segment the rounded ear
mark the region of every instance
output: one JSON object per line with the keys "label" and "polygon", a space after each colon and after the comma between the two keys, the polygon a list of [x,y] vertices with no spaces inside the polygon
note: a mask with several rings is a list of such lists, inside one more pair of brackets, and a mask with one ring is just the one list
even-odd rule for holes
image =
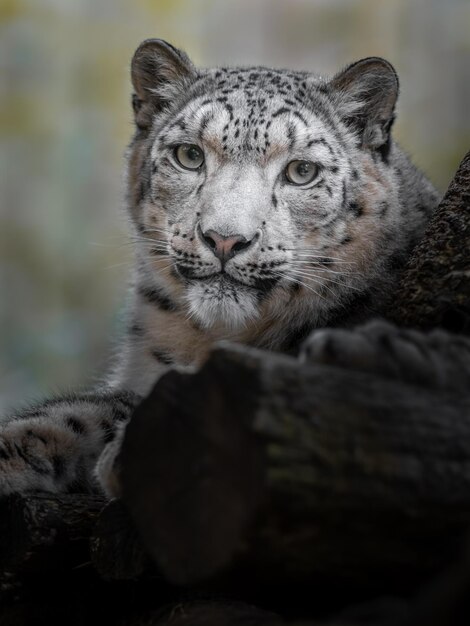
{"label": "rounded ear", "polygon": [[334,95],[334,99],[340,114],[348,125],[356,130],[361,138],[362,146],[368,149],[380,151],[385,159],[388,153],[390,142],[390,132],[394,119],[394,110],[399,91],[399,84],[397,75],[392,65],[387,61],[378,57],[369,57],[356,62],[337,74],[328,84]]}
{"label": "rounded ear", "polygon": [[186,54],[165,41],[158,39],[148,39],[141,43],[134,54],[131,64],[131,75],[133,86],[135,90],[132,101],[136,123],[139,128],[145,129],[151,126],[153,115],[170,104],[179,95],[184,92],[188,85],[197,75],[196,69]]}

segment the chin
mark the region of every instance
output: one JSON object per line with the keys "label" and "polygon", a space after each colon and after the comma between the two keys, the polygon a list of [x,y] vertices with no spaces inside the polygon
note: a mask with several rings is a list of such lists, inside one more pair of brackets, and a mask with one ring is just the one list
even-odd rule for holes
{"label": "chin", "polygon": [[189,315],[201,327],[206,329],[222,327],[231,332],[244,329],[250,323],[258,319],[260,314],[258,306],[258,301],[254,290],[240,283],[236,283],[224,277],[218,277],[205,281],[199,281],[189,286],[187,296]]}

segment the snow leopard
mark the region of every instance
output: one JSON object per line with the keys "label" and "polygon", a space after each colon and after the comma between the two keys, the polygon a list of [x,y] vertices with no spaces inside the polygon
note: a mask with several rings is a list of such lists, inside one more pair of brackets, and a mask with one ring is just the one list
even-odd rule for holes
{"label": "snow leopard", "polygon": [[430,355],[443,349],[439,337],[425,336],[372,322],[371,332],[353,329],[381,314],[398,275],[439,200],[438,192],[394,141],[391,135],[399,86],[393,65],[378,56],[359,60],[329,78],[309,72],[261,67],[197,68],[185,53],[160,39],[150,39],[140,44],[131,61],[132,98],[135,132],[127,153],[127,203],[135,253],[127,331],[106,382],[88,391],[55,397],[2,419],[0,431],[0,495],[38,491],[103,491],[110,496],[119,495],[119,446],[132,411],[164,372],[171,368],[190,372],[202,364],[216,342],[226,339],[259,348],[297,354],[300,348],[304,359],[323,360],[331,337],[347,346],[342,355],[358,354],[352,348],[367,340],[370,368],[381,369],[374,338],[385,335],[416,363],[424,352],[408,348],[421,342]]}

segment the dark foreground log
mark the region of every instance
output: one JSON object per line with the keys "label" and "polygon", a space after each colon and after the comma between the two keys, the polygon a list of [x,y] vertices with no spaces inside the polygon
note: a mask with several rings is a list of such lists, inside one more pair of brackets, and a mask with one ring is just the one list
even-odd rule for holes
{"label": "dark foreground log", "polygon": [[73,494],[53,495],[45,493],[37,493],[24,496],[15,495],[0,501],[0,572],[8,571],[26,575],[44,573],[62,573],[91,564],[104,580],[128,580],[138,578],[149,566],[149,559],[126,509],[120,501],[107,502],[104,496],[88,494]]}
{"label": "dark foreground log", "polygon": [[[416,584],[446,564],[459,549],[463,531],[470,523],[470,396],[438,392],[362,373],[326,366],[303,365],[291,357],[233,347],[216,351],[197,375],[167,374],[137,410],[127,434],[122,456],[125,500],[143,543],[168,581],[187,584],[206,580],[219,572],[268,585],[303,585],[314,579],[335,580],[339,584],[384,592]],[[121,504],[112,502],[100,515],[104,500],[94,497],[36,495],[28,498],[13,498],[3,503],[0,552],[4,568],[16,571],[43,571],[68,565],[77,566],[90,561],[105,579],[134,579],[149,568],[140,539]]]}
{"label": "dark foreground log", "polygon": [[[265,581],[298,583],[316,575],[364,585],[394,585],[417,580],[443,566],[458,549],[464,529],[470,525],[470,396],[438,393],[369,375],[325,366],[300,366],[296,359],[240,348],[216,351],[196,376],[168,373],[138,409],[129,428],[122,453],[124,497],[146,546],[169,581],[188,584],[204,579],[235,562],[244,562],[248,571]],[[155,455],[155,441],[160,452]]]}
{"label": "dark foreground log", "polygon": [[69,495],[35,494],[30,496],[13,496],[0,502],[0,571],[29,572],[44,572],[62,570],[89,561],[89,540],[98,517],[105,504],[105,499],[100,496],[80,494]]}

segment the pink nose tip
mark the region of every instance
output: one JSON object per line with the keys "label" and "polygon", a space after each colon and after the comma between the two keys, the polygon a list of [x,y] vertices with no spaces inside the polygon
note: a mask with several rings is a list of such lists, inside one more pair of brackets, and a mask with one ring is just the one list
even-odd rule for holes
{"label": "pink nose tip", "polygon": [[203,240],[206,244],[213,252],[215,256],[223,262],[227,261],[238,253],[244,250],[250,246],[252,241],[247,241],[246,238],[240,235],[227,236],[221,235],[213,230],[209,230],[201,234]]}

